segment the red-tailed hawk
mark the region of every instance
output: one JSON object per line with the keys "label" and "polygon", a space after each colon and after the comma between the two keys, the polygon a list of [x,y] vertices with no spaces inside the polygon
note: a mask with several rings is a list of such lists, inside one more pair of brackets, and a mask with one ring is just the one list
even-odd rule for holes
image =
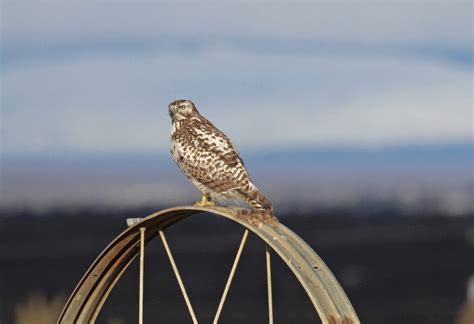
{"label": "red-tailed hawk", "polygon": [[170,150],[174,160],[181,170],[202,193],[202,200],[194,205],[199,206],[208,206],[224,200],[242,200],[250,205],[254,209],[273,210],[270,202],[253,183],[237,150],[228,137],[199,113],[194,104],[189,100],[176,100],[169,104],[169,111],[172,121],[171,141]]}

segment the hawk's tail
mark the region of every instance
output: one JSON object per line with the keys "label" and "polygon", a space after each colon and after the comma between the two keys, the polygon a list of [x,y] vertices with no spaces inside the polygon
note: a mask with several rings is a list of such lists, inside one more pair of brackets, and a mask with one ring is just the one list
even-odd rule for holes
{"label": "hawk's tail", "polygon": [[238,191],[242,197],[242,199],[250,205],[252,209],[263,210],[268,210],[272,211],[273,207],[271,203],[259,190],[253,183],[249,182],[249,185],[244,190],[238,189]]}

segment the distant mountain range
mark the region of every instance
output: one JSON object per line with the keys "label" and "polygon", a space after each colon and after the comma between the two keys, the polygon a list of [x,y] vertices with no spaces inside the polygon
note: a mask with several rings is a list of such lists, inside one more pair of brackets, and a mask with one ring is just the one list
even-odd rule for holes
{"label": "distant mountain range", "polygon": [[[242,155],[251,174],[256,182],[280,210],[321,208],[395,206],[405,212],[424,210],[455,214],[464,214],[473,212],[473,143],[459,143],[447,145],[430,146],[426,145],[373,148],[299,148],[262,151],[243,151]],[[198,193],[179,172],[169,156],[147,152],[123,153],[87,153],[66,152],[49,155],[34,155],[6,156],[2,158],[2,207],[20,206],[39,207],[66,206],[137,206],[145,204],[187,204],[198,198]]]}

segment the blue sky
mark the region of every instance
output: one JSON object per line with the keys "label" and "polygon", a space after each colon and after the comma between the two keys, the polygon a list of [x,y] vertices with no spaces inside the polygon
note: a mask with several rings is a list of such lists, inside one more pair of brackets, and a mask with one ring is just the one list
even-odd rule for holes
{"label": "blue sky", "polygon": [[[309,3],[193,3],[123,2],[119,4],[91,2],[2,2],[1,67],[2,156],[6,157],[3,182],[12,181],[8,162],[22,157],[30,162],[45,156],[55,156],[54,164],[69,155],[85,158],[93,156],[167,156],[170,125],[166,104],[177,98],[189,98],[195,101],[200,111],[231,137],[240,149],[251,158],[267,152],[308,151],[320,154],[342,150],[372,150],[383,156],[387,150],[408,158],[405,148],[418,148],[421,156],[435,147],[439,161],[453,147],[465,152],[472,150],[472,2],[464,2],[341,2]],[[14,189],[12,201],[30,201],[34,193]],[[472,180],[467,167],[466,174],[457,178],[461,189]],[[456,164],[446,162],[446,175],[455,174]],[[285,168],[298,166],[299,161],[314,161],[301,158],[288,163]]]}

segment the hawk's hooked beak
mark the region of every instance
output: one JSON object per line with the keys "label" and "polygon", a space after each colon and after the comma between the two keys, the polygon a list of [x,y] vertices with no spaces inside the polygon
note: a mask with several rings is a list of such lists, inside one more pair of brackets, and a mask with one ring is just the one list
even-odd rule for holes
{"label": "hawk's hooked beak", "polygon": [[172,119],[174,114],[173,112],[170,108],[169,110],[169,114]]}

